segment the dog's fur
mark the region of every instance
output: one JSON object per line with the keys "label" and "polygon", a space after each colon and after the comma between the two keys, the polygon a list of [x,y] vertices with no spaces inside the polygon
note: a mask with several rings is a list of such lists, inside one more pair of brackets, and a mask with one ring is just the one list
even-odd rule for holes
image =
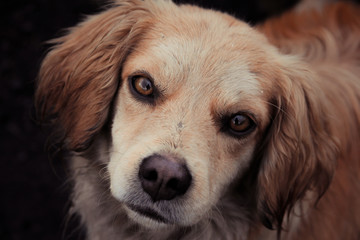
{"label": "dog's fur", "polygon": [[[70,163],[74,185],[72,210],[80,215],[89,239],[317,239],[360,239],[360,8],[354,5],[342,3],[329,5],[320,11],[293,11],[254,28],[223,13],[187,5],[178,6],[168,1],[123,0],[114,2],[113,7],[88,19],[70,30],[67,35],[54,41],[56,45],[43,60],[35,99],[40,119],[54,126],[54,142],[71,153]],[[187,166],[192,176],[192,182],[186,193],[171,200],[153,201],[143,190],[137,175],[142,159],[155,154],[180,157]],[[159,93],[153,103],[136,98],[127,79],[135,74],[150,76]],[[252,116],[256,124],[255,130],[242,137],[238,137],[226,130],[228,124],[221,119],[243,111]],[[130,210],[129,203],[152,209],[172,223],[162,223]]]}

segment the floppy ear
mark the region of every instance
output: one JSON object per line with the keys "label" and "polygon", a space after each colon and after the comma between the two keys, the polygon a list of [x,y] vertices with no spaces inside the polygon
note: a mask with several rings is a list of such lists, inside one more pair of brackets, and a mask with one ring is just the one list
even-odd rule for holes
{"label": "floppy ear", "polygon": [[314,192],[318,198],[325,192],[331,181],[333,175],[337,153],[337,145],[331,134],[328,121],[330,121],[328,103],[324,95],[318,87],[317,79],[309,71],[295,63],[293,66],[288,66],[281,71],[282,76],[277,81],[275,97],[273,101],[275,107],[272,121],[264,141],[263,152],[258,177],[258,205],[264,225],[270,228],[274,225],[281,231],[284,216],[290,213],[296,202],[304,198],[309,189]]}
{"label": "floppy ear", "polygon": [[98,15],[93,16],[70,30],[69,34],[53,41],[56,45],[46,56],[41,66],[35,98],[35,106],[37,110],[37,115],[39,120],[54,127],[56,141],[69,150],[82,151],[88,147],[93,136],[97,134],[107,120],[110,106],[116,92],[119,81],[119,71],[125,58],[140,38],[149,21],[149,14],[143,5],[143,1],[123,1],[112,8]]}

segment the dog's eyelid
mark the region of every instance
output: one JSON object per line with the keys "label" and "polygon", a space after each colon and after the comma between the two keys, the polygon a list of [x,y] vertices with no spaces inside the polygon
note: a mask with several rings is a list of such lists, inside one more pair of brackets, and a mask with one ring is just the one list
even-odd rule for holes
{"label": "dog's eyelid", "polygon": [[129,78],[139,76],[144,77],[150,79],[153,83],[153,79],[154,79],[150,73],[148,71],[144,70],[136,70],[130,74],[129,75],[128,79]]}
{"label": "dog's eyelid", "polygon": [[248,111],[241,111],[236,114],[244,114],[248,116],[254,123],[257,127],[258,125],[258,119],[257,115],[252,112]]}

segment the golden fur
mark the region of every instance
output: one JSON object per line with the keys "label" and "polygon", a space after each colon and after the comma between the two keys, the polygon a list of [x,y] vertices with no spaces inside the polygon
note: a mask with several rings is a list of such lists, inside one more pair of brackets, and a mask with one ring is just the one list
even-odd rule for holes
{"label": "golden fur", "polygon": [[[112,8],[92,17],[70,30],[68,34],[54,41],[55,45],[42,62],[36,94],[36,104],[40,119],[53,127],[53,141],[71,153],[70,163],[74,184],[72,211],[80,215],[89,239],[299,239],[360,239],[360,7],[346,3],[331,4],[320,11],[290,12],[254,28],[225,14],[188,5],[178,6],[169,1],[151,1],[125,0],[115,2]],[[192,175],[192,182],[186,193],[173,199],[154,202],[142,189],[138,176],[141,160],[153,154],[171,155],[183,159]],[[134,97],[128,80],[135,74],[145,74],[151,76],[160,96],[152,103],[141,101]],[[240,112],[248,113],[255,119],[256,128],[244,137],[235,137],[224,130],[223,118]],[[153,210],[168,220],[171,224],[162,223],[131,210],[128,204],[136,204]]]}

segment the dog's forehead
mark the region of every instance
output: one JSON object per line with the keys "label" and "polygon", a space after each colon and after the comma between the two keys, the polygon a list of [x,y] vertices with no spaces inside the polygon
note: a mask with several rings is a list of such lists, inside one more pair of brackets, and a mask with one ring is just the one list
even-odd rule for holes
{"label": "dog's forehead", "polygon": [[259,47],[264,39],[246,24],[236,20],[227,15],[205,11],[205,14],[196,17],[182,18],[178,24],[176,17],[156,22],[146,34],[143,41],[141,41],[125,65],[125,74],[129,74],[133,71],[144,70],[152,75],[157,84],[168,91],[172,91],[186,85],[186,89],[199,89],[199,85],[203,91],[218,91],[218,94],[225,94],[235,101],[238,96],[263,94],[263,89],[255,72],[260,71],[252,63],[260,61],[262,51]]}

